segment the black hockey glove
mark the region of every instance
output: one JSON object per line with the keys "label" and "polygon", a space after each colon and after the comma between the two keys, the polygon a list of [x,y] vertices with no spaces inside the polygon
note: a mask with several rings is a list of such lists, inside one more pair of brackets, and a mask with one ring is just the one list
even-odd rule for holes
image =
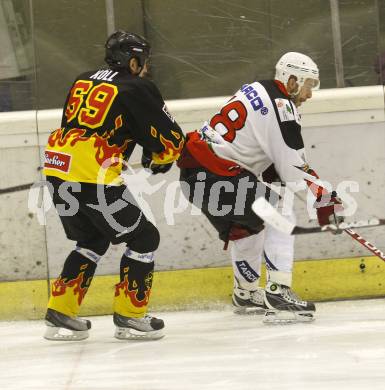
{"label": "black hockey glove", "polygon": [[271,164],[266,170],[262,172],[262,177],[263,181],[269,184],[276,182],[282,182],[275,168],[274,164]]}
{"label": "black hockey glove", "polygon": [[172,168],[173,163],[163,164],[157,164],[152,161],[152,152],[147,151],[143,149],[142,159],[141,160],[142,166],[146,169],[150,169],[153,175],[154,174],[163,173],[163,174],[167,172]]}

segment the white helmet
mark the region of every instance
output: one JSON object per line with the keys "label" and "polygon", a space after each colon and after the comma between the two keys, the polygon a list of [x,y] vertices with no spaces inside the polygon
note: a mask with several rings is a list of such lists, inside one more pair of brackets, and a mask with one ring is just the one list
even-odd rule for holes
{"label": "white helmet", "polygon": [[297,77],[297,82],[299,85],[299,89],[303,86],[306,79],[310,79],[314,80],[312,90],[319,89],[320,82],[319,79],[319,71],[317,66],[313,60],[309,57],[303,54],[296,52],[288,52],[282,56],[279,60],[276,65],[276,72],[275,79],[280,81],[286,86],[290,76],[292,75]]}

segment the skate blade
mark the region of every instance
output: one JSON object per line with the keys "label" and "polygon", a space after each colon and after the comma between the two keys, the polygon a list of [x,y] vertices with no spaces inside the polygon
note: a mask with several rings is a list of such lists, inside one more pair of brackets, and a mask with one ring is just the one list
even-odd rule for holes
{"label": "skate blade", "polygon": [[131,328],[127,328],[117,327],[115,333],[114,337],[120,340],[156,340],[164,337],[163,330],[157,330],[146,332],[136,330]]}
{"label": "skate blade", "polygon": [[83,340],[88,338],[89,336],[88,330],[82,331],[76,331],[63,328],[49,325],[47,325],[47,328],[45,333],[43,337],[48,340],[55,341],[78,341]]}
{"label": "skate blade", "polygon": [[311,322],[315,320],[313,312],[304,312],[306,311],[299,312],[281,311],[267,310],[263,319],[263,323],[268,324],[283,324],[304,323]]}
{"label": "skate blade", "polygon": [[239,315],[264,315],[266,311],[266,309],[258,307],[236,307],[233,309],[233,313]]}

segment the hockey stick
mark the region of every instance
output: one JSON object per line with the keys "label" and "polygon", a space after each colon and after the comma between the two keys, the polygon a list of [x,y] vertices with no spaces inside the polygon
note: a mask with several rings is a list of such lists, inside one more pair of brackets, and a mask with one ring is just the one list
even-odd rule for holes
{"label": "hockey stick", "polygon": [[374,245],[367,241],[357,233],[351,229],[344,229],[345,232],[351,236],[351,237],[362,245],[376,256],[385,261],[385,254],[377,248]]}
{"label": "hockey stick", "polygon": [[25,190],[29,189],[34,183],[26,183],[28,184],[17,185],[19,186],[10,187],[2,189],[0,189],[0,195],[3,194],[11,193]]}
{"label": "hockey stick", "polygon": [[293,235],[324,232],[332,230],[344,230],[354,228],[358,228],[371,227],[385,225],[385,219],[381,219],[373,218],[369,220],[364,220],[346,223],[344,222],[340,224],[338,228],[334,225],[326,225],[322,227],[304,227],[298,226],[288,220],[284,217],[264,198],[260,197],[253,203],[252,208],[255,214],[256,214],[267,223],[279,230],[288,234]]}
{"label": "hockey stick", "polygon": [[375,218],[365,221],[361,221],[349,223],[343,223],[339,224],[338,228],[334,225],[326,225],[322,227],[301,227],[296,225],[285,218],[264,198],[260,197],[253,203],[252,208],[255,214],[259,216],[262,220],[278,230],[291,235],[326,232],[332,230],[342,230],[348,234],[367,249],[382,260],[385,261],[385,254],[368,241],[366,240],[353,230],[350,228],[355,227],[360,228],[367,227],[371,227],[385,225],[385,219],[379,219]]}
{"label": "hockey stick", "polygon": [[[35,183],[31,182],[33,183],[28,183],[6,188],[0,189],[0,195],[5,194],[27,190]],[[137,162],[127,165],[133,169],[136,169],[142,167],[142,165],[140,162]]]}

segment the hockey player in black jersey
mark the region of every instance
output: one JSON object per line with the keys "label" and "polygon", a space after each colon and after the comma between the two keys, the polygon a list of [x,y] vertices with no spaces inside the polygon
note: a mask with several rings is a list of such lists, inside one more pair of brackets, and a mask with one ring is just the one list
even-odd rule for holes
{"label": "hockey player in black jersey", "polygon": [[[133,33],[117,31],[107,39],[105,57],[108,68],[89,71],[78,76],[71,87],[64,106],[61,127],[50,134],[45,152],[44,172],[50,185],[54,204],[62,207],[70,199],[76,199],[77,209],[73,214],[58,212],[68,239],[76,242],[76,248],[68,255],[60,276],[53,282],[46,317],[47,329],[45,337],[52,340],[79,340],[87,337],[91,322],[77,317],[80,306],[90,285],[98,263],[111,244],[125,243],[127,248],[120,261],[120,281],[115,285],[113,306],[114,310],[113,320],[116,326],[115,337],[122,339],[137,338],[161,338],[164,322],[147,314],[154,268],[154,251],[158,248],[160,237],[157,228],[147,220],[120,177],[123,165],[127,162],[137,144],[143,147],[142,165],[155,173],[166,173],[180,154],[184,143],[183,133],[168,111],[160,92],[152,82],[144,77],[147,71],[150,49],[149,43],[142,37]],[[63,328],[68,332],[61,332]]]}
{"label": "hockey player in black jersey", "polygon": [[[278,181],[299,183],[306,182],[315,195],[319,224],[337,223],[342,219],[335,214],[343,209],[340,199],[333,193],[329,194],[318,182],[318,177],[306,162],[304,145],[301,133],[301,118],[296,108],[312,96],[312,90],[319,87],[319,74],[317,65],[307,56],[300,53],[290,52],[283,55],[276,65],[276,75],[274,80],[261,81],[243,85],[199,131],[188,133],[186,145],[178,164],[181,169],[181,180],[188,183],[190,192],[185,194],[189,200],[201,209],[219,234],[219,238],[225,242],[232,241],[231,253],[234,275],[233,302],[237,310],[256,309],[266,313],[265,321],[308,321],[312,319],[315,309],[314,303],[301,300],[291,289],[294,251],[294,237],[264,227],[263,221],[254,214],[251,207],[257,196],[265,196],[273,202],[279,198],[261,183],[260,176],[268,176],[263,181]],[[268,278],[265,290],[259,287],[261,263],[264,255],[268,271]],[[204,184],[203,194],[198,193]]]}

